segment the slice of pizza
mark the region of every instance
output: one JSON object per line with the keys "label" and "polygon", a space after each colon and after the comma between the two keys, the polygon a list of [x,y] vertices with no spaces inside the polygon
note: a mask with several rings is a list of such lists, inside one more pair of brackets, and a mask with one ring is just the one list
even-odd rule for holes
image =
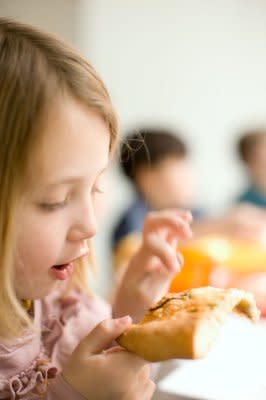
{"label": "slice of pizza", "polygon": [[229,313],[236,312],[245,316],[254,322],[258,320],[260,315],[258,310],[252,293],[242,290],[232,288],[228,289],[209,287],[205,287],[195,288],[177,293],[169,293],[165,296],[152,307],[150,309],[140,323],[134,324],[116,340],[123,347],[149,361],[161,361],[173,358],[195,359],[204,357],[209,351]]}

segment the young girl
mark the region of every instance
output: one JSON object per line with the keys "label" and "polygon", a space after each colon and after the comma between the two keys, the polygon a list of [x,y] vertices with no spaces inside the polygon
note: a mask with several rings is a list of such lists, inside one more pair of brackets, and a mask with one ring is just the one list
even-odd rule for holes
{"label": "young girl", "polygon": [[186,238],[191,234],[189,224],[191,218],[188,212],[172,210],[149,214],[144,225],[142,245],[129,264],[127,272],[114,300],[113,313],[107,304],[89,292],[86,273],[90,256],[89,240],[95,235],[97,228],[97,203],[102,191],[102,179],[117,141],[117,120],[108,94],[102,82],[93,69],[84,59],[62,41],[31,27],[0,18],[0,213],[0,316],[0,399],[114,399],[119,400],[150,399],[154,391],[154,383],[150,380],[148,363],[136,356],[118,347],[111,347],[112,343],[132,322],[140,319],[151,304],[164,294],[173,275],[179,270],[182,260],[176,252],[177,237]]}

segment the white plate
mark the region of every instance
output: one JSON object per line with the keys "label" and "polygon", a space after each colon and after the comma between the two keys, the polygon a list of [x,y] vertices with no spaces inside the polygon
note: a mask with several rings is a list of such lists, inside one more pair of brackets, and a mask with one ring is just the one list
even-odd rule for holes
{"label": "white plate", "polygon": [[229,317],[227,321],[222,328],[221,333],[216,341],[212,350],[205,359],[191,361],[191,360],[178,363],[178,367],[164,378],[158,384],[158,389],[160,393],[180,395],[184,397],[193,398],[203,400],[266,400],[266,332],[265,327],[261,324],[255,325],[244,319],[237,317]]}

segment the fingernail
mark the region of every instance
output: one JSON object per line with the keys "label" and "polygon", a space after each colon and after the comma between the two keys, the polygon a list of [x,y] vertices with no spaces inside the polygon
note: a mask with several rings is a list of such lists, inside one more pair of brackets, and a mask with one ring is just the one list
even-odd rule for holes
{"label": "fingernail", "polygon": [[132,320],[130,316],[128,315],[125,316],[117,319],[118,324],[121,325],[126,325],[132,322]]}
{"label": "fingernail", "polygon": [[102,353],[106,355],[110,354],[111,353],[120,352],[124,350],[122,348],[118,346],[114,346],[114,347],[109,348],[103,351]]}

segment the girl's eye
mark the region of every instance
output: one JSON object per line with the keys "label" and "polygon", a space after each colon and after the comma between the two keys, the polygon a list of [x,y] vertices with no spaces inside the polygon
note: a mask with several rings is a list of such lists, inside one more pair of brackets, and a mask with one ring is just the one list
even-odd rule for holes
{"label": "girl's eye", "polygon": [[40,206],[43,210],[48,211],[53,211],[58,210],[63,208],[67,205],[68,201],[68,199],[65,199],[65,200],[61,202],[49,203],[40,203]]}

